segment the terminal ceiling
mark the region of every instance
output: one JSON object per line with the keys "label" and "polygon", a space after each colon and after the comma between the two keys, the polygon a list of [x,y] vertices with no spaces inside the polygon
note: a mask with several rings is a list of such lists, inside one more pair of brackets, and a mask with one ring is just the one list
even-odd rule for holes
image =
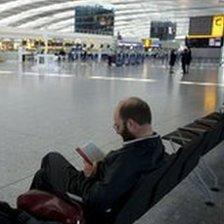
{"label": "terminal ceiling", "polygon": [[177,22],[180,30],[178,34],[185,34],[189,21],[189,17],[194,16],[209,15],[224,14],[224,0],[113,0],[101,1],[69,0],[0,0],[0,27],[15,27],[23,29],[31,29],[48,30],[62,32],[73,32],[74,26],[74,7],[80,5],[85,5],[89,3],[93,4],[94,3],[107,6],[109,5],[113,5],[115,12],[115,32],[120,31],[122,35],[133,36],[148,36],[150,24],[151,21],[170,21]]}

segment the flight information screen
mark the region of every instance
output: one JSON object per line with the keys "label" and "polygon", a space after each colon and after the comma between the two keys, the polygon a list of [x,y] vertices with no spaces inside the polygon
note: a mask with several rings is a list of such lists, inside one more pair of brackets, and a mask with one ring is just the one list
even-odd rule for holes
{"label": "flight information screen", "polygon": [[211,35],[212,31],[213,16],[204,16],[202,17],[191,17],[190,20],[189,35]]}
{"label": "flight information screen", "polygon": [[108,9],[101,6],[77,6],[75,9],[75,32],[84,33],[100,34],[113,35],[114,29],[114,19],[115,15],[113,9]]}
{"label": "flight information screen", "polygon": [[167,21],[169,22],[156,21],[152,21],[151,24],[150,33],[150,37],[153,38],[159,38],[161,40],[173,40],[175,38],[176,34],[176,23],[171,22]]}

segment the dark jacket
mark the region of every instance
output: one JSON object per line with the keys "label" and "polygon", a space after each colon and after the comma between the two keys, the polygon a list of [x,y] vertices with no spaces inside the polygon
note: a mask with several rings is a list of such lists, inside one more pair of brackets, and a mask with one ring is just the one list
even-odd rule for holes
{"label": "dark jacket", "polygon": [[188,60],[188,54],[186,50],[184,50],[181,55],[181,60],[182,64],[187,64]]}
{"label": "dark jacket", "polygon": [[190,49],[189,49],[186,56],[186,64],[189,65],[190,65],[190,64],[192,60],[192,54]]}
{"label": "dark jacket", "polygon": [[174,66],[176,61],[176,55],[175,51],[171,51],[169,64],[170,66]]}
{"label": "dark jacket", "polygon": [[95,177],[92,177],[90,181],[83,186],[79,186],[83,189],[82,196],[86,204],[97,209],[102,212],[108,209],[114,207],[118,203],[119,199],[132,189],[139,179],[142,173],[151,171],[155,169],[161,165],[163,161],[164,153],[164,147],[162,143],[161,139],[158,135],[154,135],[153,137],[143,140],[128,144],[124,146],[120,149],[115,151],[110,152],[102,162],[98,165],[98,169]]}

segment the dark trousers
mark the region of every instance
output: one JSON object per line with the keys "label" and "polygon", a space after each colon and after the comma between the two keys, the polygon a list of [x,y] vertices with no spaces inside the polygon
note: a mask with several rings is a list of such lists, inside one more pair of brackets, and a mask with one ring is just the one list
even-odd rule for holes
{"label": "dark trousers", "polygon": [[67,192],[81,196],[80,187],[79,188],[80,183],[84,182],[86,178],[85,177],[83,173],[84,172],[79,171],[73,166],[60,154],[56,152],[52,152],[48,154],[42,159],[41,168],[37,172],[35,175],[31,185],[30,189],[36,189],[49,192],[56,192],[67,193]]}
{"label": "dark trousers", "polygon": [[[35,189],[52,193],[60,193],[64,194],[68,192],[82,197],[85,190],[96,180],[93,178],[86,178],[83,172],[79,171],[73,166],[60,154],[56,152],[51,152],[45,156],[42,160],[41,167],[36,173],[32,182],[30,189]],[[85,219],[87,224],[97,224],[112,223],[114,219],[114,214],[98,213],[97,208],[89,207],[86,203],[84,207],[83,205]]]}
{"label": "dark trousers", "polygon": [[182,66],[183,74],[186,74],[186,64],[184,63],[182,63]]}

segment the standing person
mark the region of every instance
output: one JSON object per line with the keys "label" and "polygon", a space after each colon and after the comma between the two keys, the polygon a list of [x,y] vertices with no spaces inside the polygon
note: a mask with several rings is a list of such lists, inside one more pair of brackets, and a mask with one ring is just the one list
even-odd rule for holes
{"label": "standing person", "polygon": [[181,54],[181,62],[182,66],[183,74],[186,74],[186,70],[187,58],[188,57],[187,52],[188,50],[185,48]]}
{"label": "standing person", "polygon": [[105,211],[110,210],[118,206],[122,198],[127,195],[130,191],[137,183],[142,173],[146,172],[150,172],[161,166],[164,161],[164,147],[162,143],[161,138],[153,129],[151,123],[151,110],[147,103],[139,98],[135,97],[131,97],[121,101],[116,108],[114,115],[114,128],[117,134],[123,138],[123,146],[119,149],[115,151],[111,151],[102,161],[92,165],[84,163],[84,171],[79,171],[74,167],[60,154],[56,152],[49,153],[43,158],[40,170],[36,173],[31,185],[31,189],[37,189],[50,192],[58,191],[64,193],[68,192],[82,197],[85,205],[93,212],[95,217],[101,217],[100,213],[105,215]]}
{"label": "standing person", "polygon": [[189,73],[190,65],[192,60],[192,56],[191,49],[189,48],[187,48],[187,52],[186,65],[186,73]]}
{"label": "standing person", "polygon": [[112,55],[110,53],[108,56],[108,65],[111,66],[112,66]]}
{"label": "standing person", "polygon": [[169,73],[172,74],[173,72],[173,68],[175,64],[176,60],[176,54],[175,49],[172,49],[170,55],[170,59],[169,63],[170,67]]}

